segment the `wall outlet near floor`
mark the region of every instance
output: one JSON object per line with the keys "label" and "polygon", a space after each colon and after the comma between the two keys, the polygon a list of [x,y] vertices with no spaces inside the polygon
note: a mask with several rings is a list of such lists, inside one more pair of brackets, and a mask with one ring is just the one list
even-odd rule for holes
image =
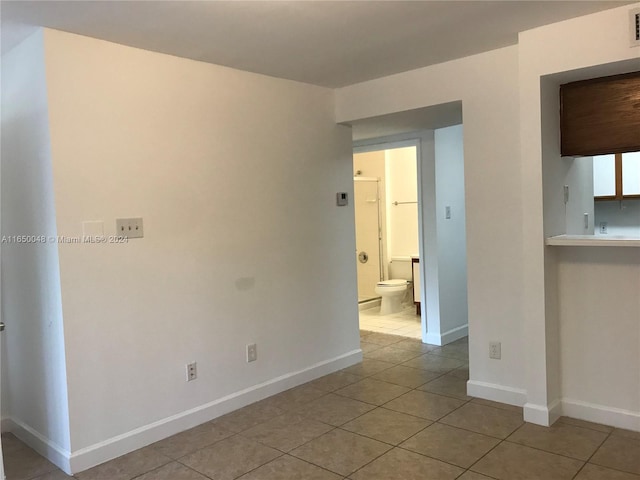
{"label": "wall outlet near floor", "polygon": [[490,341],[489,346],[489,358],[494,359],[501,359],[501,342]]}
{"label": "wall outlet near floor", "polygon": [[599,225],[599,233],[602,234],[607,234],[607,222],[600,222]]}
{"label": "wall outlet near floor", "polygon": [[195,380],[197,377],[197,362],[193,362],[186,365],[186,380],[187,382]]}
{"label": "wall outlet near floor", "polygon": [[246,352],[247,362],[253,362],[257,360],[257,346],[254,342],[254,344],[248,344],[246,347]]}

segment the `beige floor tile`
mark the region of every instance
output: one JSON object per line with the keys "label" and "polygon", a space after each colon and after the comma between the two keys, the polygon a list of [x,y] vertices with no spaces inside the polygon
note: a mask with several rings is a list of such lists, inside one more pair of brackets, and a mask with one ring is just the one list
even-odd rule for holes
{"label": "beige floor tile", "polygon": [[448,372],[448,375],[457,376],[455,377],[461,378],[465,380],[469,380],[470,377],[469,372],[469,367],[467,366],[463,366]]}
{"label": "beige floor tile", "polygon": [[483,399],[479,398],[473,398],[471,402],[482,405],[518,413],[523,416],[523,408],[518,406],[501,403]]}
{"label": "beige floor tile", "polygon": [[339,426],[375,408],[375,406],[331,393],[307,405],[298,412],[311,419],[335,426]]}
{"label": "beige floor tile", "polygon": [[590,460],[589,462],[614,469],[636,474],[640,474],[640,441],[611,434]]}
{"label": "beige floor tile", "polygon": [[[4,457],[5,473],[8,480],[29,480],[40,475],[56,471],[57,467],[46,459],[22,443],[14,437],[15,440],[7,441],[8,451],[4,452]],[[6,440],[3,434],[3,442]]]}
{"label": "beige floor tile", "polygon": [[385,404],[385,408],[431,420],[437,420],[465,404],[464,401],[431,393],[413,390]]}
{"label": "beige floor tile", "polygon": [[472,403],[468,403],[452,413],[441,419],[442,423],[498,438],[506,438],[524,423],[522,417],[519,413],[509,411]]}
{"label": "beige floor tile", "polygon": [[343,429],[369,437],[377,440],[396,445],[410,437],[431,424],[428,420],[382,408],[378,408],[342,426]]}
{"label": "beige floor tile", "polygon": [[390,345],[399,342],[405,339],[401,336],[392,335],[375,332],[365,338],[367,342],[377,344],[383,346]]}
{"label": "beige floor tile", "polygon": [[554,453],[567,456],[581,460],[587,461],[591,456],[605,440],[608,434],[584,428],[558,423],[550,427],[546,427],[535,425],[530,423],[526,423],[509,436],[507,440],[513,442]]}
{"label": "beige floor tile", "polygon": [[327,392],[332,392],[339,389],[356,382],[362,380],[363,377],[342,371],[339,371],[319,378],[309,383],[309,384],[318,389]]}
{"label": "beige floor tile", "polygon": [[177,462],[174,462],[135,478],[135,480],[207,480],[207,478],[199,473]]}
{"label": "beige floor tile", "polygon": [[423,354],[404,349],[396,348],[392,345],[390,345],[365,353],[366,358],[375,359],[397,364],[402,363]]}
{"label": "beige floor tile", "polygon": [[469,467],[498,444],[501,441],[495,438],[441,424],[435,423],[403,443],[400,447],[449,463],[465,468]]}
{"label": "beige floor tile", "polygon": [[270,447],[275,448],[283,452],[287,452],[331,430],[333,427],[324,423],[318,422],[296,413],[287,413],[244,431],[241,435],[260,442]]}
{"label": "beige floor tile", "polygon": [[611,433],[615,428],[604,425],[586,421],[572,418],[568,417],[560,417],[558,422],[562,423],[581,427],[599,431],[606,433]]}
{"label": "beige floor tile", "polygon": [[454,358],[468,362],[469,358],[468,345],[466,344],[450,344],[441,347],[430,352],[437,355]]}
{"label": "beige floor tile", "polygon": [[566,457],[545,452],[528,447],[507,442],[503,442],[472,466],[470,470],[501,480],[571,480],[584,463],[578,460],[572,459]]}
{"label": "beige floor tile", "polygon": [[171,462],[170,458],[163,455],[152,447],[146,447],[115,459],[75,475],[80,480],[128,480],[157,468]]}
{"label": "beige floor tile", "polygon": [[475,472],[469,471],[467,471],[460,477],[456,480],[493,480],[492,478]]}
{"label": "beige floor tile", "polygon": [[395,447],[394,449],[380,457],[357,472],[349,477],[354,480],[445,480],[457,478],[464,470],[454,466],[404,450]]}
{"label": "beige floor tile", "polygon": [[16,436],[9,432],[5,432],[1,434],[2,449],[5,457],[9,457],[22,450],[31,448],[19,440]]}
{"label": "beige floor tile", "polygon": [[365,378],[359,382],[350,385],[335,392],[336,394],[364,402],[376,405],[381,405],[409,391],[409,388],[398,385],[369,378]]}
{"label": "beige floor tile", "polygon": [[173,459],[177,459],[187,454],[205,447],[230,436],[233,435],[233,431],[228,430],[213,422],[209,422],[178,434],[153,444],[152,447],[159,451],[160,453]]}
{"label": "beige floor tile", "polygon": [[[33,480],[66,480],[73,479],[76,477],[69,476],[60,470],[55,470],[57,471],[52,472],[33,478]],[[7,476],[7,480],[12,480],[12,477]]]}
{"label": "beige floor tile", "polygon": [[455,369],[462,367],[466,365],[464,361],[452,358],[435,355],[428,353],[403,363],[404,366],[423,369],[439,373],[447,373]]}
{"label": "beige floor tile", "polygon": [[341,475],[347,476],[379,456],[391,448],[389,445],[348,432],[336,429],[292,451],[290,454]]}
{"label": "beige floor tile", "polygon": [[640,475],[623,472],[587,463],[574,479],[577,480],[640,480]]}
{"label": "beige floor tile", "polygon": [[269,402],[269,399],[265,399],[232,412],[216,419],[214,423],[226,429],[236,432],[240,432],[256,425],[264,422],[274,417],[286,412],[282,409],[277,407]]}
{"label": "beige floor tile", "polygon": [[396,365],[392,363],[371,359],[364,358],[363,361],[349,367],[341,371],[343,371],[352,374],[358,375],[363,377],[370,376],[392,367]]}
{"label": "beige floor tile", "polygon": [[381,345],[365,342],[367,341],[361,341],[360,346],[362,351],[366,356],[366,354],[382,348],[384,347]]}
{"label": "beige floor tile", "polygon": [[640,432],[617,428],[615,428],[612,433],[614,435],[636,440],[640,441]]}
{"label": "beige floor tile", "polygon": [[440,374],[424,370],[399,365],[383,371],[372,376],[371,378],[411,388],[416,388],[440,376]]}
{"label": "beige floor tile", "polygon": [[275,395],[264,400],[263,401],[283,411],[290,411],[295,410],[308,403],[319,398],[327,393],[327,392],[314,387],[308,383]]}
{"label": "beige floor tile", "polygon": [[240,436],[234,436],[181,458],[180,462],[214,480],[229,480],[234,479],[268,462],[281,455],[281,452]]}
{"label": "beige floor tile", "polygon": [[463,400],[469,400],[472,398],[466,394],[467,390],[467,380],[462,379],[452,375],[446,374],[435,379],[420,387],[419,390],[427,391],[433,393],[454,397]]}
{"label": "beige floor tile", "polygon": [[423,353],[427,353],[436,349],[440,347],[437,346],[423,343],[420,339],[407,338],[400,341],[400,342],[393,344],[395,348],[399,348],[415,352]]}
{"label": "beige floor tile", "polygon": [[343,477],[294,457],[288,455],[284,455],[241,477],[240,480],[339,480]]}

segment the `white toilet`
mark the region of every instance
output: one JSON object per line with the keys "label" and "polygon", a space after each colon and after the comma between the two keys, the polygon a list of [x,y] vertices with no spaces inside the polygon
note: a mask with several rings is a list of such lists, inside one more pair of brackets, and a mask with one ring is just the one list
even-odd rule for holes
{"label": "white toilet", "polygon": [[402,301],[405,295],[409,281],[401,279],[392,279],[378,282],[375,288],[376,293],[381,296],[381,300],[380,315],[385,315],[402,312]]}

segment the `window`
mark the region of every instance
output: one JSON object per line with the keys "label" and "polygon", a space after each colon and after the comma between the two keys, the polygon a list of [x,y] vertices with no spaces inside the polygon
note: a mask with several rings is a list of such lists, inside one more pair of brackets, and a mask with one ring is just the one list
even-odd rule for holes
{"label": "window", "polygon": [[594,194],[595,200],[619,200],[635,198],[640,198],[640,152],[631,152],[627,153],[593,156],[594,170]]}

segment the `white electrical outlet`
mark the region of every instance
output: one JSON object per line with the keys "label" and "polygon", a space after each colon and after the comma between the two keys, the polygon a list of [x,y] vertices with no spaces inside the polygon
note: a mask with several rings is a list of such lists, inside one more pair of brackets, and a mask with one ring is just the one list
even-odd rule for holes
{"label": "white electrical outlet", "polygon": [[491,341],[489,344],[489,358],[494,359],[501,359],[501,343],[499,342]]}
{"label": "white electrical outlet", "polygon": [[246,350],[247,362],[253,362],[257,360],[257,345],[255,344],[249,344],[246,346]]}
{"label": "white electrical outlet", "polygon": [[599,232],[602,234],[607,234],[607,222],[600,222],[599,225]]}
{"label": "white electrical outlet", "polygon": [[193,362],[186,365],[186,378],[187,382],[195,380],[197,377],[197,362]]}
{"label": "white electrical outlet", "polygon": [[116,220],[116,235],[121,237],[134,238],[143,238],[143,222],[142,218],[121,218]]}

